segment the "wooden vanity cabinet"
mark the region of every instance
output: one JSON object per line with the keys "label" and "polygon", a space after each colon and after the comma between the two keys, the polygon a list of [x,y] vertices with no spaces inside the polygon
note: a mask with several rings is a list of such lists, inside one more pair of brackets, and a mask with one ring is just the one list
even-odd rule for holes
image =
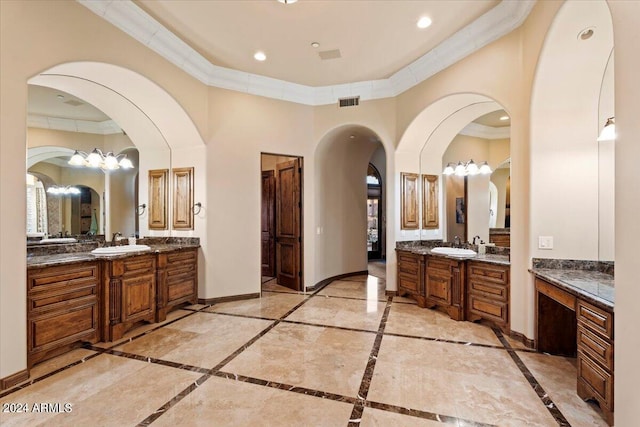
{"label": "wooden vanity cabinet", "polygon": [[113,341],[122,337],[124,333],[137,323],[143,321],[154,322],[156,307],[156,254],[146,254],[119,259],[109,260],[104,261],[104,297],[103,301],[105,316],[103,338],[108,341]]}
{"label": "wooden vanity cabinet", "polygon": [[197,304],[197,296],[198,248],[191,248],[164,253],[157,254],[157,274],[156,278],[157,290],[157,294],[156,321],[160,322],[166,319],[167,313],[177,306],[187,302],[193,304]]}
{"label": "wooden vanity cabinet", "polygon": [[467,261],[467,296],[466,319],[472,321],[483,319],[490,320],[506,334],[510,334],[509,311],[509,289],[510,285],[509,278],[509,266],[498,265],[472,261]]}
{"label": "wooden vanity cabinet", "polygon": [[403,296],[408,295],[417,301],[420,307],[425,307],[425,294],[424,279],[425,255],[421,255],[406,251],[396,250],[397,258],[397,277],[398,295]]}
{"label": "wooden vanity cabinet", "polygon": [[27,271],[27,334],[28,344],[27,363],[29,369],[36,363],[68,351],[81,342],[95,343],[100,341],[99,315],[100,269],[99,262],[85,262],[32,269]]}
{"label": "wooden vanity cabinet", "polygon": [[438,306],[443,308],[453,320],[464,320],[465,310],[464,312],[465,298],[464,286],[465,284],[465,261],[459,261],[441,257],[433,256],[426,256],[425,283],[425,302],[427,307],[431,307]]}
{"label": "wooden vanity cabinet", "polygon": [[578,371],[577,394],[583,399],[596,399],[609,425],[613,425],[614,396],[613,363],[614,346],[613,339],[613,324],[614,318],[613,313],[594,306],[578,298],[576,306],[577,328],[577,367]]}

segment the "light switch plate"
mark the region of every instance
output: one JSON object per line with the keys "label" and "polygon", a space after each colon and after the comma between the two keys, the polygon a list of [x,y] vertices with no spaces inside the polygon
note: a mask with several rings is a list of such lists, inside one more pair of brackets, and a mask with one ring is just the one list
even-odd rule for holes
{"label": "light switch plate", "polygon": [[539,243],[538,248],[544,250],[549,250],[553,249],[553,236],[539,236]]}

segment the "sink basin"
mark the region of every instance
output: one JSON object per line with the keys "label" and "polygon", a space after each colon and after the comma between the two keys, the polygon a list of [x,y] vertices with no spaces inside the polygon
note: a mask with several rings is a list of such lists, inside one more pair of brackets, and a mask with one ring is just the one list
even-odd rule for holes
{"label": "sink basin", "polygon": [[136,252],[141,252],[148,251],[152,248],[146,245],[122,245],[118,246],[113,246],[97,248],[90,252],[97,256],[108,256],[119,255]]}
{"label": "sink basin", "polygon": [[46,238],[41,240],[38,242],[42,244],[51,243],[76,243],[78,239],[72,238]]}
{"label": "sink basin", "polygon": [[432,253],[445,255],[449,256],[460,257],[473,257],[477,255],[475,251],[468,249],[457,248],[447,247],[436,247],[431,249]]}

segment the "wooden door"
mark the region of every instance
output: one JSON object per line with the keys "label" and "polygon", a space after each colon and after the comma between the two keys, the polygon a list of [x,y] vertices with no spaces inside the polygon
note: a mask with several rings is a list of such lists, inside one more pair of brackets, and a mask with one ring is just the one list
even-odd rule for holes
{"label": "wooden door", "polygon": [[301,259],[301,211],[302,207],[301,200],[301,160],[297,159],[276,165],[276,275],[278,284],[300,291],[302,282]]}
{"label": "wooden door", "polygon": [[275,184],[275,178],[274,171],[262,171],[262,196],[261,219],[261,272],[262,276],[275,277]]}

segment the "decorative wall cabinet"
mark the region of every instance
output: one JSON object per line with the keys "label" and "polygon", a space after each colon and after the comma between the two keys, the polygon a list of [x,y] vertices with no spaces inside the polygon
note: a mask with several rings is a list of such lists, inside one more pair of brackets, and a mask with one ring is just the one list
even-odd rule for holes
{"label": "decorative wall cabinet", "polygon": [[439,229],[438,202],[438,175],[423,175],[422,178],[422,226],[426,229]]}
{"label": "decorative wall cabinet", "polygon": [[179,230],[193,230],[194,219],[193,202],[194,167],[188,168],[176,168],[172,169],[173,179],[173,205],[172,228]]}
{"label": "decorative wall cabinet", "polygon": [[418,194],[418,183],[419,174],[401,172],[401,229],[418,229],[419,225]]}
{"label": "decorative wall cabinet", "polygon": [[168,203],[167,199],[168,195],[168,169],[160,169],[158,170],[149,170],[149,195],[148,224],[150,230],[164,230],[168,229]]}

